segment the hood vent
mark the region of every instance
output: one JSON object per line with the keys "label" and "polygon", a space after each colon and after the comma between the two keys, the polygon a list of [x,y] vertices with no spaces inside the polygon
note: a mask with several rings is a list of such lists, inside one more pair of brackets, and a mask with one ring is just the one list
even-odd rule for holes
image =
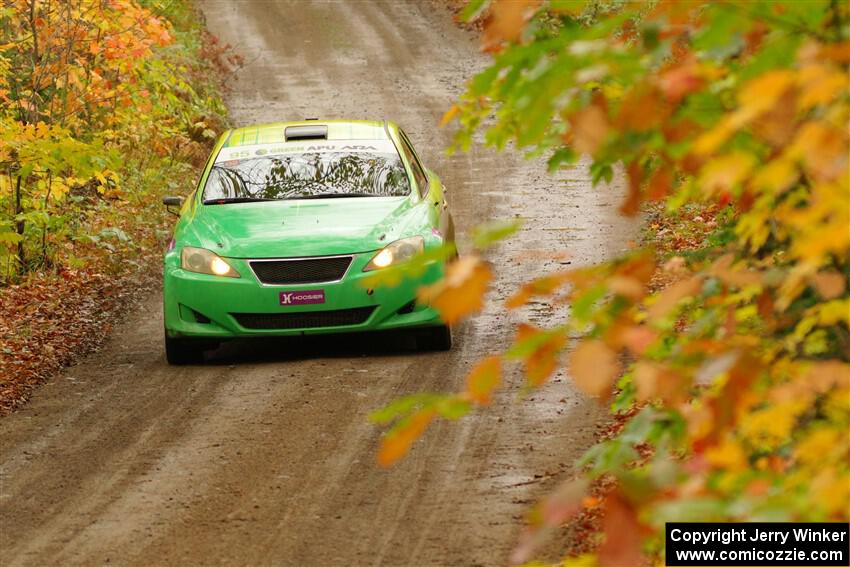
{"label": "hood vent", "polygon": [[285,128],[285,141],[302,140],[327,140],[328,128],[326,125],[304,125],[302,126],[290,126]]}

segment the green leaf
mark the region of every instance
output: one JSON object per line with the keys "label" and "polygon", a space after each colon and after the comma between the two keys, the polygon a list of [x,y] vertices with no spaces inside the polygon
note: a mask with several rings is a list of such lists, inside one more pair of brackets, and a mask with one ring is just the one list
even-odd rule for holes
{"label": "green leaf", "polygon": [[596,302],[603,298],[607,292],[607,287],[602,283],[592,287],[585,293],[575,299],[572,303],[572,313],[577,320],[586,321],[590,319]]}
{"label": "green leaf", "polygon": [[454,420],[464,416],[469,412],[472,406],[469,400],[464,399],[457,396],[448,396],[436,402],[434,406],[437,412],[443,417],[450,420]]}
{"label": "green leaf", "polygon": [[495,243],[512,235],[518,231],[522,224],[522,220],[518,218],[517,219],[496,221],[477,226],[473,232],[473,238],[475,247],[480,250],[488,247]]}
{"label": "green leaf", "polygon": [[377,423],[387,423],[421,408],[432,405],[444,395],[439,394],[428,393],[418,393],[395,400],[388,405],[371,413],[369,417],[370,421]]}
{"label": "green leaf", "polygon": [[15,232],[9,231],[0,231],[0,244],[16,244],[23,240],[23,236]]}
{"label": "green leaf", "polygon": [[483,11],[489,7],[490,0],[470,0],[460,13],[459,16],[460,20],[464,22],[469,22],[479,17]]}
{"label": "green leaf", "polygon": [[426,251],[403,263],[385,268],[372,271],[367,277],[363,278],[360,284],[363,288],[386,287],[394,287],[400,285],[403,281],[420,276],[428,266],[435,262],[448,260],[456,255],[456,245],[451,242],[447,242],[440,246]]}

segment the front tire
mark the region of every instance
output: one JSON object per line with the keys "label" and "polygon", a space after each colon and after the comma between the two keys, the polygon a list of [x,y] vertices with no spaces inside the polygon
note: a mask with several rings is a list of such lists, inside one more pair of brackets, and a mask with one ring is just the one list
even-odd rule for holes
{"label": "front tire", "polygon": [[165,350],[167,362],[171,365],[177,365],[198,364],[203,362],[204,358],[204,352],[203,345],[190,340],[170,337],[166,333],[165,338]]}
{"label": "front tire", "polygon": [[452,347],[453,341],[451,328],[447,325],[441,325],[441,326],[429,328],[422,331],[417,339],[417,345],[420,350],[431,351],[449,351]]}

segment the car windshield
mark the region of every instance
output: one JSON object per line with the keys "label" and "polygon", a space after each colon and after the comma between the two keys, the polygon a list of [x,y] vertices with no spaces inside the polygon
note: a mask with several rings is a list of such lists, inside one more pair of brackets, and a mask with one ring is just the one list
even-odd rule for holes
{"label": "car windshield", "polygon": [[216,162],[211,171],[205,186],[203,196],[205,202],[214,202],[295,199],[333,197],[406,196],[410,191],[407,174],[397,153],[342,151],[323,151],[254,157]]}

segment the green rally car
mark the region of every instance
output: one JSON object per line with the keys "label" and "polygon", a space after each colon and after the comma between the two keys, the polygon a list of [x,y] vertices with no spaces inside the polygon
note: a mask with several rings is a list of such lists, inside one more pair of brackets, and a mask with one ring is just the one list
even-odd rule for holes
{"label": "green rally car", "polygon": [[223,133],[212,153],[196,190],[187,198],[165,197],[165,206],[180,206],[179,219],[164,258],[164,312],[166,357],[171,365],[201,361],[204,351],[229,338],[416,328],[418,339],[428,349],[446,350],[451,347],[451,332],[433,308],[415,303],[417,287],[440,280],[444,266],[441,260],[428,264],[422,275],[393,287],[366,287],[362,281],[374,270],[386,269],[454,238],[453,224],[440,179],[422,164],[405,133],[393,122],[305,120],[240,128]]}

